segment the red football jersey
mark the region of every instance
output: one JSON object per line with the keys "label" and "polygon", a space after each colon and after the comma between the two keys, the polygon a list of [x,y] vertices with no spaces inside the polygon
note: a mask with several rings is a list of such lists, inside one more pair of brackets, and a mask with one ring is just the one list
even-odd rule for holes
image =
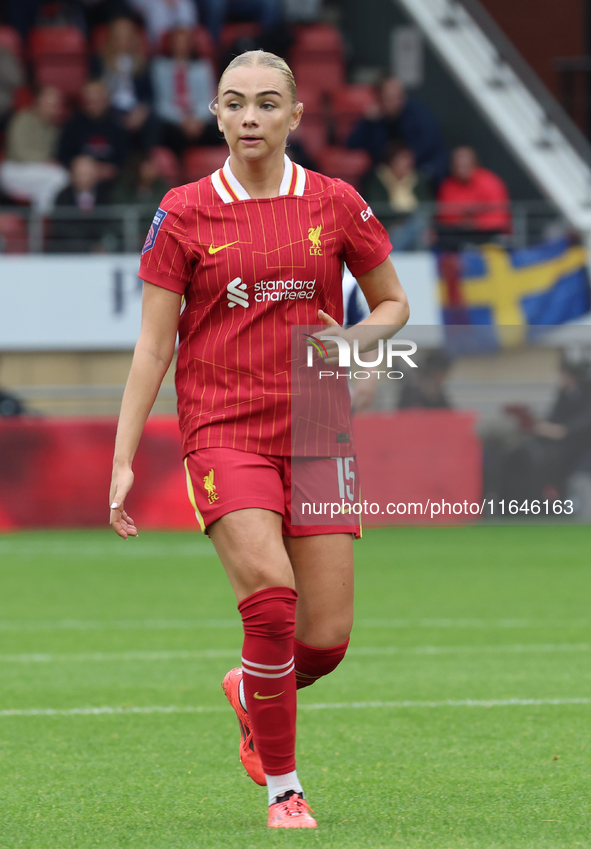
{"label": "red football jersey", "polygon": [[386,232],[361,196],[349,184],[304,169],[287,158],[279,197],[252,200],[231,172],[229,158],[224,167],[205,179],[169,191],[158,209],[143,248],[139,275],[143,280],[184,295],[186,305],[180,317],[176,385],[184,455],[199,448],[226,447],[257,453],[285,456],[291,453],[290,434],[291,326],[318,325],[318,308],[343,323],[342,275],[344,261],[356,277],[383,263],[392,248]]}

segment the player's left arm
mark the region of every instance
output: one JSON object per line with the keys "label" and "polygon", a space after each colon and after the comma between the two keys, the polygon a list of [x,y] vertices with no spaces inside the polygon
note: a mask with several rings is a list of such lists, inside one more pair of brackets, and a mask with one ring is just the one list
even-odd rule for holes
{"label": "player's left arm", "polygon": [[373,269],[359,276],[357,280],[370,308],[370,315],[359,323],[358,327],[364,325],[394,326],[399,329],[407,323],[410,313],[407,298],[390,257],[388,256],[385,260]]}
{"label": "player's left arm", "polygon": [[328,333],[342,336],[350,341],[356,337],[359,341],[359,351],[366,352],[373,350],[380,339],[390,338],[408,322],[410,312],[407,298],[389,255],[384,261],[374,268],[358,277],[357,280],[370,308],[370,315],[354,326],[345,330],[340,327],[334,318],[322,310],[318,311],[319,320],[329,328]]}

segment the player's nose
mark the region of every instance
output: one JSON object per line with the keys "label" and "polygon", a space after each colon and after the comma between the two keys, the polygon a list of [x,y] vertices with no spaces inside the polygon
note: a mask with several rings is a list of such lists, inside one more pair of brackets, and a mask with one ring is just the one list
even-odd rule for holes
{"label": "player's nose", "polygon": [[254,105],[249,105],[246,109],[243,116],[242,124],[250,126],[258,123],[257,119],[256,110]]}

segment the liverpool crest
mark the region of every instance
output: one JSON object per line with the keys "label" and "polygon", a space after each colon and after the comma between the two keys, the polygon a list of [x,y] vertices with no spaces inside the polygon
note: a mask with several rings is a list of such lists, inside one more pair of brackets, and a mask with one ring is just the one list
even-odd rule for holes
{"label": "liverpool crest", "polygon": [[322,256],[322,247],[320,241],[320,237],[322,226],[318,225],[317,227],[313,228],[309,228],[308,239],[312,242],[312,246],[310,248],[310,255],[315,256]]}
{"label": "liverpool crest", "polygon": [[210,469],[209,473],[203,478],[204,484],[207,494],[209,504],[212,504],[219,499],[219,495],[216,491],[216,487],[214,481],[214,470]]}

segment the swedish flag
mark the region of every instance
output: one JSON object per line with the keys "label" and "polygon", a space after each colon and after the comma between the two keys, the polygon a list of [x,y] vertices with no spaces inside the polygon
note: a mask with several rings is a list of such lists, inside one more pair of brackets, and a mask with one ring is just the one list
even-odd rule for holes
{"label": "swedish flag", "polygon": [[541,325],[558,325],[577,318],[591,311],[591,291],[587,266],[587,251],[581,246],[573,243],[565,237],[539,245],[510,251],[493,244],[483,246],[480,250],[459,254],[455,281],[441,259],[440,294],[444,324],[483,325],[520,328],[512,337],[516,342],[532,335],[528,329]]}

